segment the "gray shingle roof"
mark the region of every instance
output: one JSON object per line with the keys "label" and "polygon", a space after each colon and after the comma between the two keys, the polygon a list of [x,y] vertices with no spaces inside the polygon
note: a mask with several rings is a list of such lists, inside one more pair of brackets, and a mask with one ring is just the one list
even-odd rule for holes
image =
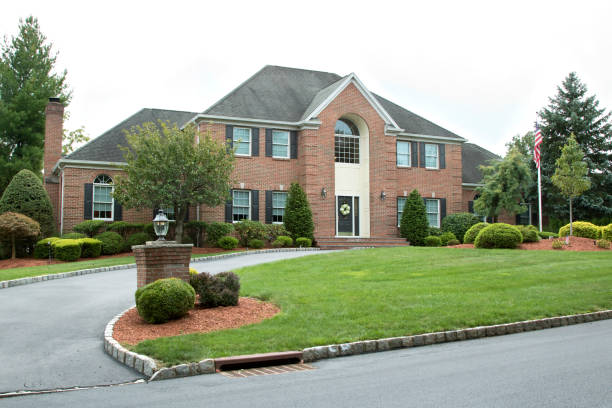
{"label": "gray shingle roof", "polygon": [[197,113],[190,112],[167,110],[145,108],[131,116],[101,135],[84,145],[67,156],[66,159],[111,162],[124,162],[123,153],[118,146],[127,146],[124,130],[129,130],[134,126],[141,125],[146,122],[158,123],[158,120],[176,122],[179,127],[185,124],[194,117]]}
{"label": "gray shingle roof", "polygon": [[499,160],[501,157],[475,144],[469,143],[463,143],[462,148],[462,183],[472,183],[477,184],[482,182],[482,173],[479,168],[480,165],[488,165],[490,160]]}

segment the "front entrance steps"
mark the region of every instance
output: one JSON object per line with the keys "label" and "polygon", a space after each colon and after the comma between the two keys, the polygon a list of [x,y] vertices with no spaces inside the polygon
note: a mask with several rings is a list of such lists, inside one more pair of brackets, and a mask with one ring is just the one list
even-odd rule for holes
{"label": "front entrance steps", "polygon": [[404,238],[394,237],[372,237],[368,238],[350,237],[316,237],[317,244],[321,250],[342,249],[346,249],[364,247],[387,247],[408,246],[409,244]]}

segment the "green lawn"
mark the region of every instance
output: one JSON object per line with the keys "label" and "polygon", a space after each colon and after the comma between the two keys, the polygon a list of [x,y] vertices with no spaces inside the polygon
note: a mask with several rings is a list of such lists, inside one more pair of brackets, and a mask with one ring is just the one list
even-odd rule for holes
{"label": "green lawn", "polygon": [[192,334],[141,342],[133,350],[150,356],[168,365],[223,356],[299,349],[312,346],[447,330],[608,309],[612,308],[612,252],[574,252],[458,249],[405,247],[401,248],[375,249],[316,255],[241,269],[241,295],[268,299],[281,307],[281,314],[261,323],[240,328],[204,334]]}
{"label": "green lawn", "polygon": [[[79,270],[119,265],[135,263],[134,256],[127,256],[111,258],[97,259],[84,261],[70,262],[30,267],[25,267],[6,269],[0,269],[0,281],[31,277],[50,274],[54,274]],[[218,255],[223,253],[212,253],[210,254],[196,254],[192,255],[192,259],[203,257]],[[238,251],[229,251],[222,254]]]}

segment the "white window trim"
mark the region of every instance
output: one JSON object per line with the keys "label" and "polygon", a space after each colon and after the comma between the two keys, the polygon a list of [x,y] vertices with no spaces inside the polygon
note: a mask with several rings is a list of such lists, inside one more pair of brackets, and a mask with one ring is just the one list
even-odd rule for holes
{"label": "white window trim", "polygon": [[[359,157],[358,155],[357,160],[355,163],[343,162],[338,162],[334,160],[336,164],[355,165],[360,165],[361,157],[361,144],[360,135],[353,135],[339,134],[335,134],[334,141],[335,144],[336,142],[336,137],[340,137],[356,139],[358,140],[359,152]],[[334,143],[334,145],[334,155],[335,153],[335,149],[336,147]]]}
{"label": "white window trim", "polygon": [[[436,199],[426,198],[425,201],[436,201],[437,203],[437,226],[432,226],[439,229],[441,226],[441,221],[440,216],[441,218],[440,207],[440,199]],[[427,204],[426,206],[426,213],[428,217],[428,221],[429,219],[429,212],[427,212]],[[431,225],[429,226],[432,227]]]}
{"label": "white window trim", "polygon": [[[252,156],[252,129],[247,127],[234,127],[232,131],[232,143],[236,143],[237,142],[234,136],[234,133],[236,129],[244,129],[248,130],[249,134],[249,143],[248,141],[249,149],[249,153],[247,154],[235,153],[236,157],[237,156],[249,157]],[[242,139],[237,139],[240,140]]]}
{"label": "white window trim", "polygon": [[[291,140],[291,133],[288,131],[282,130],[278,130],[274,129],[273,131],[272,129],[272,157],[275,158],[279,158],[286,159],[290,158]],[[274,132],[279,132],[286,133],[287,135],[287,155],[285,156],[275,156],[274,153],[274,144],[275,146],[274,139]],[[277,144],[276,145],[283,146],[285,145]]]}
{"label": "white window trim", "polygon": [[[407,197],[397,197],[396,200],[397,209],[396,214],[397,222],[397,226],[399,229],[401,222],[401,220],[399,208],[399,203],[400,199],[404,199],[404,207],[407,199]],[[403,212],[403,207],[402,209],[402,214]]]}
{"label": "white window trim", "polygon": [[[91,219],[93,220],[114,221],[114,198],[112,194],[114,191],[114,183],[95,183],[95,181],[100,175],[95,177],[92,190],[92,210]],[[109,218],[98,218],[94,216],[95,212],[95,186],[111,187],[111,217]],[[111,177],[107,176],[109,178],[113,181]]]}
{"label": "white window trim", "polygon": [[234,206],[235,208],[234,201],[234,193],[237,192],[246,192],[248,196],[249,201],[248,208],[248,218],[245,219],[251,220],[252,204],[251,190],[234,189],[233,191],[232,189],[232,223],[237,223],[243,220],[238,221],[234,220]]}
{"label": "white window trim", "polygon": [[[272,195],[277,194],[285,194],[286,197],[288,197],[288,193],[283,191],[273,191]],[[272,224],[284,224],[284,220],[285,216],[283,214],[283,221],[281,222],[276,221],[272,221]],[[274,216],[273,213],[274,209],[277,208],[281,208],[279,207],[274,207],[274,199],[272,199],[272,217]],[[283,210],[287,209],[286,208],[286,199],[285,202],[285,207],[283,207]]]}
{"label": "white window trim", "polygon": [[[440,154],[439,149],[439,145],[434,143],[425,143],[424,147],[425,149],[425,168],[428,169],[439,169],[439,158]],[[436,148],[436,166],[434,167],[428,167],[427,164],[427,146],[430,145],[437,147]]]}
{"label": "white window trim", "polygon": [[[410,141],[401,140],[397,140],[396,143],[396,166],[400,168],[405,168],[412,167],[411,159],[412,157],[412,145]],[[406,143],[408,146],[408,164],[406,165],[400,165],[398,159],[398,148],[397,150],[398,143]]]}

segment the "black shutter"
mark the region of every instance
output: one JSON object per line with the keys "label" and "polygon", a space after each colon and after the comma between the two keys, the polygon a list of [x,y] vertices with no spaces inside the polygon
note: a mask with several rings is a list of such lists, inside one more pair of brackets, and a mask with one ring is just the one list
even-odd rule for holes
{"label": "black shutter", "polygon": [[231,125],[226,125],[226,142],[228,151],[232,149],[233,149],[233,126]]}
{"label": "black shutter", "polygon": [[521,225],[521,216],[520,214],[516,214],[515,219],[515,225]]}
{"label": "black shutter", "polygon": [[420,158],[419,167],[425,168],[425,144],[424,142],[420,142],[419,145],[420,154]]}
{"label": "black shutter", "polygon": [[418,167],[418,143],[416,142],[411,142],[411,167]]}
{"label": "black shutter", "polygon": [[445,145],[443,144],[439,144],[439,161],[440,169],[444,169],[446,168],[445,163]]}
{"label": "black shutter", "polygon": [[272,215],[273,205],[272,201],[273,193],[272,191],[265,191],[265,223],[270,224],[272,223]]}
{"label": "black shutter", "polygon": [[468,212],[474,214],[474,201],[468,201]]}
{"label": "black shutter", "polygon": [[84,210],[83,217],[86,221],[92,219],[92,210],[93,188],[93,184],[89,183],[85,184],[84,185]]}
{"label": "black shutter", "polygon": [[290,158],[293,159],[297,159],[298,155],[298,135],[297,131],[291,131],[290,134]]}
{"label": "black shutter", "polygon": [[268,157],[272,157],[272,144],[273,146],[272,139],[272,129],[265,128],[265,156]]}
{"label": "black shutter", "polygon": [[445,198],[441,198],[440,201],[440,224],[442,221],[446,216],[446,200]]}
{"label": "black shutter", "polygon": [[225,208],[225,222],[232,223],[233,219],[232,220],[233,204],[233,198],[232,190],[230,190],[230,198],[226,201]]}
{"label": "black shutter", "polygon": [[252,132],[251,139],[252,146],[251,150],[252,156],[259,156],[259,128],[252,128],[251,134]]}
{"label": "black shutter", "polygon": [[122,219],[122,207],[115,199],[114,201],[114,210],[113,208],[114,221],[121,221]]}
{"label": "black shutter", "polygon": [[255,221],[259,221],[259,190],[252,190],[251,193],[251,220]]}

